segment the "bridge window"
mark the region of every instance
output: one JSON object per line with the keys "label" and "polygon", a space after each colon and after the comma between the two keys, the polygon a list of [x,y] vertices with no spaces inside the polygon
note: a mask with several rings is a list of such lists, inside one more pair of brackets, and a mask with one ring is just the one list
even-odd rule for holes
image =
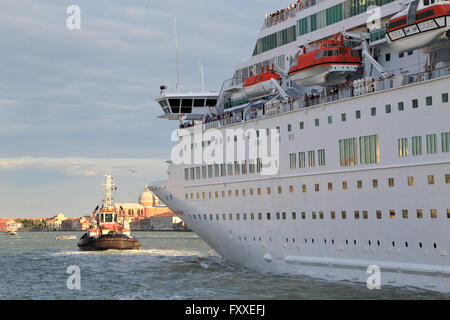
{"label": "bridge window", "polygon": [[204,107],[205,105],[205,100],[203,99],[194,99],[194,107]]}
{"label": "bridge window", "polygon": [[180,101],[180,99],[169,99],[169,104],[170,102],[171,109],[173,113],[179,113]]}
{"label": "bridge window", "polygon": [[216,106],[217,102],[217,99],[207,99],[206,102],[206,106],[208,107],[212,107]]}

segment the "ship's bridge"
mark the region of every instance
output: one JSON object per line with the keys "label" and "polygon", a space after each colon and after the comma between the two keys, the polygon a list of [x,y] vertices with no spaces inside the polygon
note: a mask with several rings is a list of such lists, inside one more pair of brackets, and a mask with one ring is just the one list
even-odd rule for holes
{"label": "ship's bridge", "polygon": [[205,114],[212,113],[216,113],[215,108],[220,94],[214,92],[206,93],[166,93],[162,89],[161,96],[156,99],[156,101],[160,106],[164,113],[160,118],[171,120],[179,120],[181,116],[188,120],[195,120],[202,119]]}

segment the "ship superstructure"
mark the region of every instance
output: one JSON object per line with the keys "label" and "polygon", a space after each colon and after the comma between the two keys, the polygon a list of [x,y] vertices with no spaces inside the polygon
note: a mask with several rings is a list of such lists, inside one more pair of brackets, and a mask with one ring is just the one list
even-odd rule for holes
{"label": "ship superstructure", "polygon": [[[223,83],[214,112],[192,122],[195,126],[178,131],[180,155],[192,151],[190,162],[180,164],[172,158],[169,167],[169,180],[152,184],[150,189],[225,259],[264,272],[300,274],[324,279],[366,282],[369,268],[380,268],[382,285],[412,286],[446,292],[450,291],[449,229],[450,225],[450,45],[450,1],[427,0],[397,1],[328,0],[324,1],[299,1],[266,17],[251,58],[237,67],[232,78]],[[275,140],[278,144],[270,163],[247,150]],[[207,155],[213,146],[221,150],[222,160],[213,162],[196,161],[195,154]],[[296,77],[298,63],[306,63],[307,77]],[[244,153],[235,152],[239,147],[227,148],[228,144],[243,141]],[[355,63],[351,69],[340,69],[335,62],[348,62]],[[248,86],[265,84],[249,94]],[[333,68],[317,68],[322,61]],[[301,56],[316,50],[314,57]],[[267,166],[275,168],[268,175]],[[268,76],[275,71],[279,77]],[[199,141],[197,129],[203,134]],[[407,41],[395,42],[404,37]]]}

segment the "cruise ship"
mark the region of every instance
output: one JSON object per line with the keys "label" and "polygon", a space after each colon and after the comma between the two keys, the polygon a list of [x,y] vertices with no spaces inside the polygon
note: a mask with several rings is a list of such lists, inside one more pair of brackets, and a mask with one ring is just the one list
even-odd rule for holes
{"label": "cruise ship", "polygon": [[167,119],[177,120],[173,136],[174,146],[168,170],[168,180],[152,183],[150,189],[191,228],[226,260],[260,272],[309,276],[323,280],[368,283],[373,270],[379,270],[379,286],[404,286],[450,293],[450,1],[436,0],[301,0],[266,16],[250,58],[236,68],[217,94],[172,94],[165,86],[157,100]]}

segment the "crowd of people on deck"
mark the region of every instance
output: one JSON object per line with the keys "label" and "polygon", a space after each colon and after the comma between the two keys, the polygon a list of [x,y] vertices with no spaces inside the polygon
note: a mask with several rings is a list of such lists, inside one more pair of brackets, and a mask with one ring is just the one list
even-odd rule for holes
{"label": "crowd of people on deck", "polygon": [[267,16],[267,19],[274,18],[284,14],[285,12],[289,12],[298,8],[307,7],[309,7],[311,4],[314,5],[316,1],[314,0],[299,0],[295,3],[293,3],[289,6],[287,8],[278,10],[272,13]]}
{"label": "crowd of people on deck", "polygon": [[[216,121],[230,119],[234,118],[234,116],[233,112],[223,112],[225,113],[217,114],[208,114],[203,117],[202,122],[204,124],[211,123]],[[186,128],[193,127],[196,123],[193,120],[180,124],[180,128]]]}
{"label": "crowd of people on deck", "polygon": [[207,123],[214,122],[220,120],[229,119],[233,117],[233,114],[230,112],[224,112],[226,113],[216,114],[215,114],[211,116],[208,113],[205,117],[203,121],[203,123]]}
{"label": "crowd of people on deck", "polygon": [[180,123],[180,124],[179,128],[181,129],[186,128],[193,127],[195,124],[193,120],[183,123]]}

